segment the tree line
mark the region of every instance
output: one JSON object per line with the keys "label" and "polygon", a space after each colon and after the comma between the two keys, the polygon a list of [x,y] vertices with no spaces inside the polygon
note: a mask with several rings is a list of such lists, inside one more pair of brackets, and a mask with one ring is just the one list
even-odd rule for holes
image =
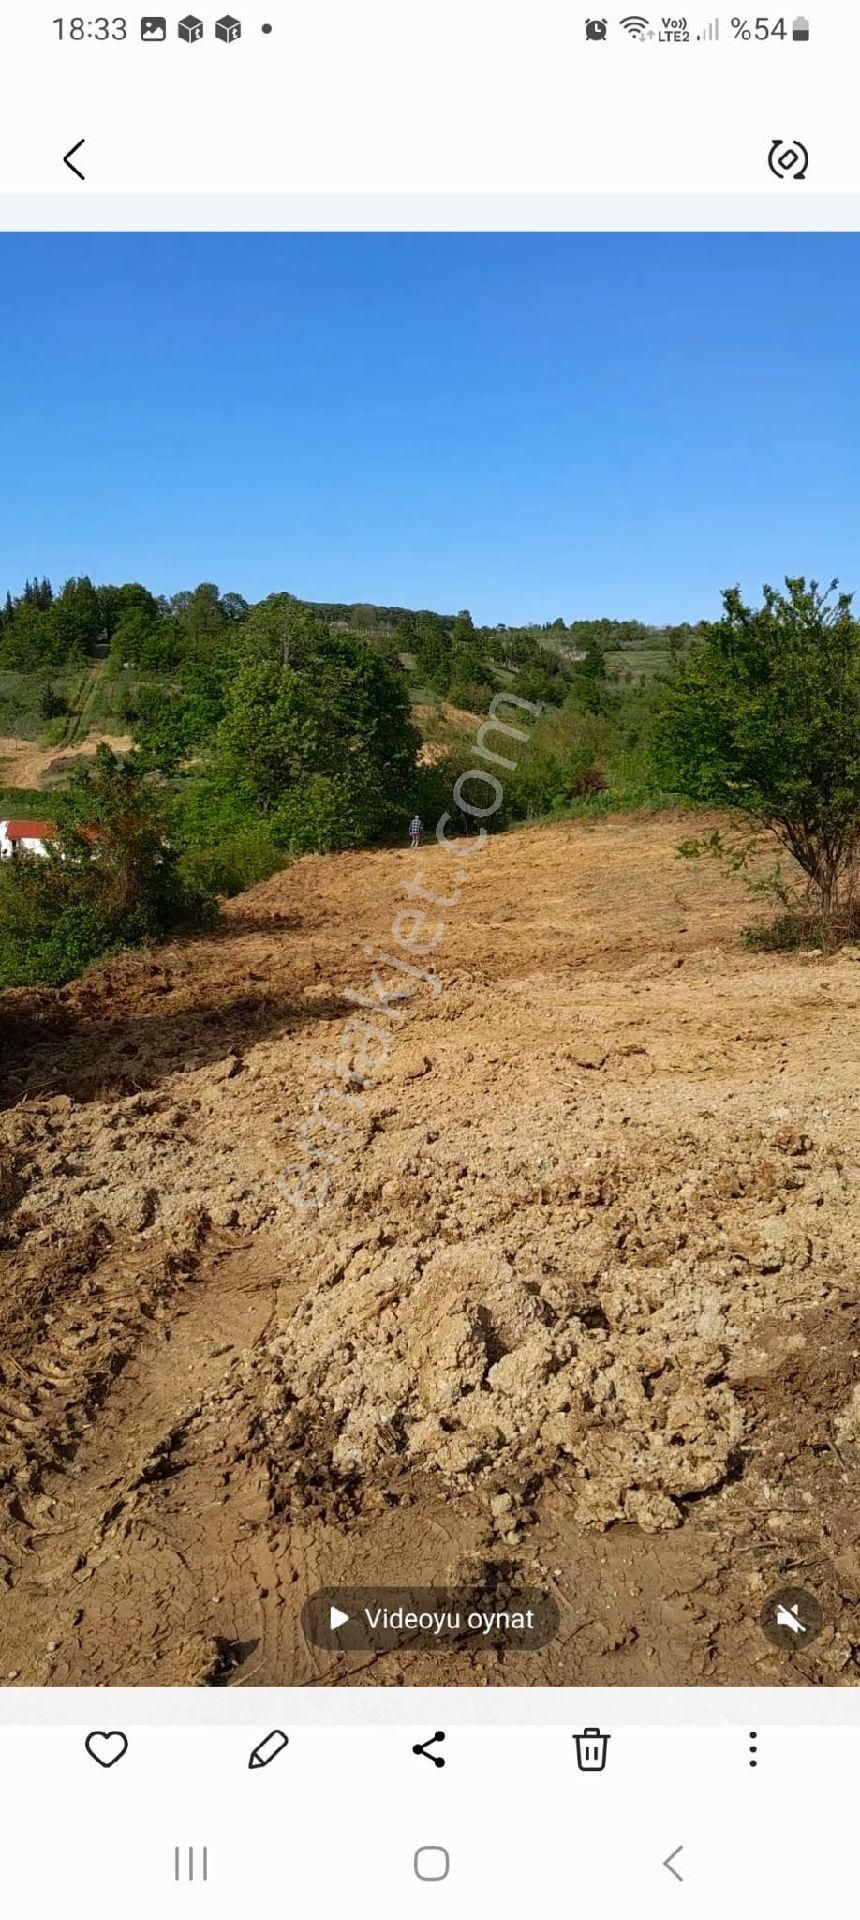
{"label": "tree line", "polygon": [[[57,831],[48,861],[17,859],[0,864],[0,986],[68,979],[97,954],[207,920],[217,894],[253,884],[297,853],[355,847],[399,835],[414,807],[430,823],[449,810],[460,765],[452,753],[426,760],[403,673],[368,637],[337,630],[292,596],[275,595],[253,607],[206,587],[162,617],[179,624],[186,639],[169,679],[146,690],[135,723],[135,751],[125,758],[101,748],[94,767],[75,775],[67,794],[50,798]],[[648,710],[647,757],[663,793],[721,813],[720,829],[683,843],[684,853],[714,853],[778,900],[778,942],[832,942],[860,935],[860,630],[849,595],[797,576],[751,608],[736,587],[725,592],[722,619],[694,633],[654,691]],[[613,803],[594,770],[591,742],[630,721],[624,693],[606,687],[601,642],[589,638],[554,724],[566,743],[555,757],[538,744],[510,776],[494,826],[547,811]],[[485,642],[463,613],[445,630],[416,614],[407,642],[428,677],[462,654],[486,667]],[[521,631],[499,642],[520,699],[540,666]],[[25,604],[47,618],[57,604],[39,581]]]}
{"label": "tree line", "polygon": [[[8,590],[0,611],[0,670],[35,672],[82,665],[107,655],[118,667],[129,666],[143,672],[171,672],[185,659],[214,649],[257,610],[243,596],[208,583],[169,596],[157,595],[138,582],[96,585],[87,575],[70,578],[56,593],[48,577],[28,579],[18,596]],[[592,647],[620,649],[650,644],[674,651],[687,645],[696,628],[687,625],[656,627],[633,620],[563,620],[523,625],[475,625],[467,608],[455,614],[364,604],[315,603],[286,592],[271,595],[258,606],[274,604],[306,613],[320,625],[374,639],[389,661],[403,652],[413,654],[426,684],[437,691],[487,685],[487,661],[511,662],[557,676],[560,657]]]}

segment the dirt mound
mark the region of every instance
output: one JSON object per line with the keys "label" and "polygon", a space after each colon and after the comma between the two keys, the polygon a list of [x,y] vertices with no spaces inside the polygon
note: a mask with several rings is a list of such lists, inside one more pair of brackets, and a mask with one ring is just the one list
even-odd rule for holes
{"label": "dirt mound", "polygon": [[[856,1072],[846,1038],[856,1027],[860,972],[850,956],[753,955],[738,943],[744,900],[710,868],[693,872],[674,858],[683,825],[665,817],[507,835],[457,866],[441,848],[304,860],[230,906],[218,934],[110,963],[60,993],[2,996],[0,1211],[0,1496],[6,1516],[1,1564],[8,1671],[22,1682],[279,1683],[345,1679],[588,1684],[856,1682],[855,1610],[860,1583],[860,1329]],[[552,1587],[563,1626],[535,1672],[524,1655],[478,1654],[441,1675],[432,1655],[326,1656],[306,1647],[297,1624],[308,1592],[342,1582],[426,1585],[482,1577],[502,1560],[524,1584]],[[789,1577],[819,1594],[828,1623],[801,1671],[766,1644],[755,1622],[764,1595]],[[391,970],[392,924],[417,882],[436,898],[438,979]],[[373,971],[389,990],[388,1042],[367,1065]],[[296,1205],[292,1173],[311,1136],[321,1205]]]}
{"label": "dirt mound", "polygon": [[586,1276],[563,1285],[523,1281],[511,1260],[479,1244],[426,1256],[390,1251],[374,1259],[364,1244],[316,1288],[276,1352],[278,1381],[269,1398],[264,1430],[274,1459],[297,1454],[300,1491],[312,1480],[345,1491],[344,1507],[368,1497],[374,1505],[416,1469],[439,1476],[448,1488],[478,1490],[509,1531],[511,1514],[552,1474],[570,1493],[572,1517],[585,1524],[632,1518],[650,1529],[677,1525],[681,1516],[672,1496],[703,1492],[723,1481],[742,1429],[740,1410],[723,1377],[720,1305],[700,1311],[702,1289],[659,1323],[637,1330],[636,1299],[613,1298]]}
{"label": "dirt mound", "polygon": [[[491,1175],[485,1183],[489,1217],[485,1232],[455,1246],[411,1245],[388,1225],[349,1240],[328,1258],[284,1336],[248,1380],[247,1391],[265,1410],[263,1426],[281,1502],[297,1513],[311,1499],[344,1514],[413,1494],[416,1473],[438,1476],[447,1490],[477,1492],[506,1536],[549,1479],[564,1490],[575,1523],[601,1526],[627,1519],[650,1531],[680,1525],[685,1500],[719,1488],[741,1467],[744,1414],[735,1390],[755,1363],[749,1347],[768,1307],[794,1317],[812,1259],[809,1230],[821,1208],[806,1192],[809,1172],[828,1180],[827,1154],[816,1154],[806,1137],[778,1123],[768,1136],[752,1127],[734,1141],[731,1159],[712,1156],[706,1137],[678,1139],[673,1153],[659,1134],[544,1180],[541,1243],[492,1230],[503,1196]],[[832,1278],[850,1279],[851,1231],[827,1249]],[[765,1237],[760,1231],[762,1201],[772,1209]],[[547,1121],[545,1150],[551,1152],[554,1129]]]}

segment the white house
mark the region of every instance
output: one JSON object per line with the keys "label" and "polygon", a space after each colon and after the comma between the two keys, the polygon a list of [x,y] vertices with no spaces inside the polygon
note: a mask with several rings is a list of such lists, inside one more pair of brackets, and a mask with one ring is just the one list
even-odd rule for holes
{"label": "white house", "polygon": [[20,854],[30,854],[40,857],[48,857],[48,842],[55,838],[56,828],[52,822],[41,820],[19,820],[0,821],[0,860]]}

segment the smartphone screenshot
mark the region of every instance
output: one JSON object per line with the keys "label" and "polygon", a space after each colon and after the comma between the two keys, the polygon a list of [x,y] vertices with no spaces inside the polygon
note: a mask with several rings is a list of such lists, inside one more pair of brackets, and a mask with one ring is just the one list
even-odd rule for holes
{"label": "smartphone screenshot", "polygon": [[833,0],[801,12],[604,13],[564,0],[406,9],[387,0],[259,0],[239,13],[89,14],[0,0],[0,348],[0,1784],[7,1897],[35,1913],[305,1911],[393,1915],[759,1913],[850,1899],[860,1723],[860,1045],[860,169],[854,122],[860,23]]}

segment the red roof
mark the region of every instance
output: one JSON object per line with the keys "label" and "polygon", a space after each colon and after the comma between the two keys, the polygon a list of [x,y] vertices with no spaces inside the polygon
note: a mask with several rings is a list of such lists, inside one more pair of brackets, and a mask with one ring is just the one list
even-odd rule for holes
{"label": "red roof", "polygon": [[45,821],[23,820],[10,820],[7,824],[7,836],[10,841],[28,839],[45,841],[54,838],[56,834],[56,827],[54,823]]}

